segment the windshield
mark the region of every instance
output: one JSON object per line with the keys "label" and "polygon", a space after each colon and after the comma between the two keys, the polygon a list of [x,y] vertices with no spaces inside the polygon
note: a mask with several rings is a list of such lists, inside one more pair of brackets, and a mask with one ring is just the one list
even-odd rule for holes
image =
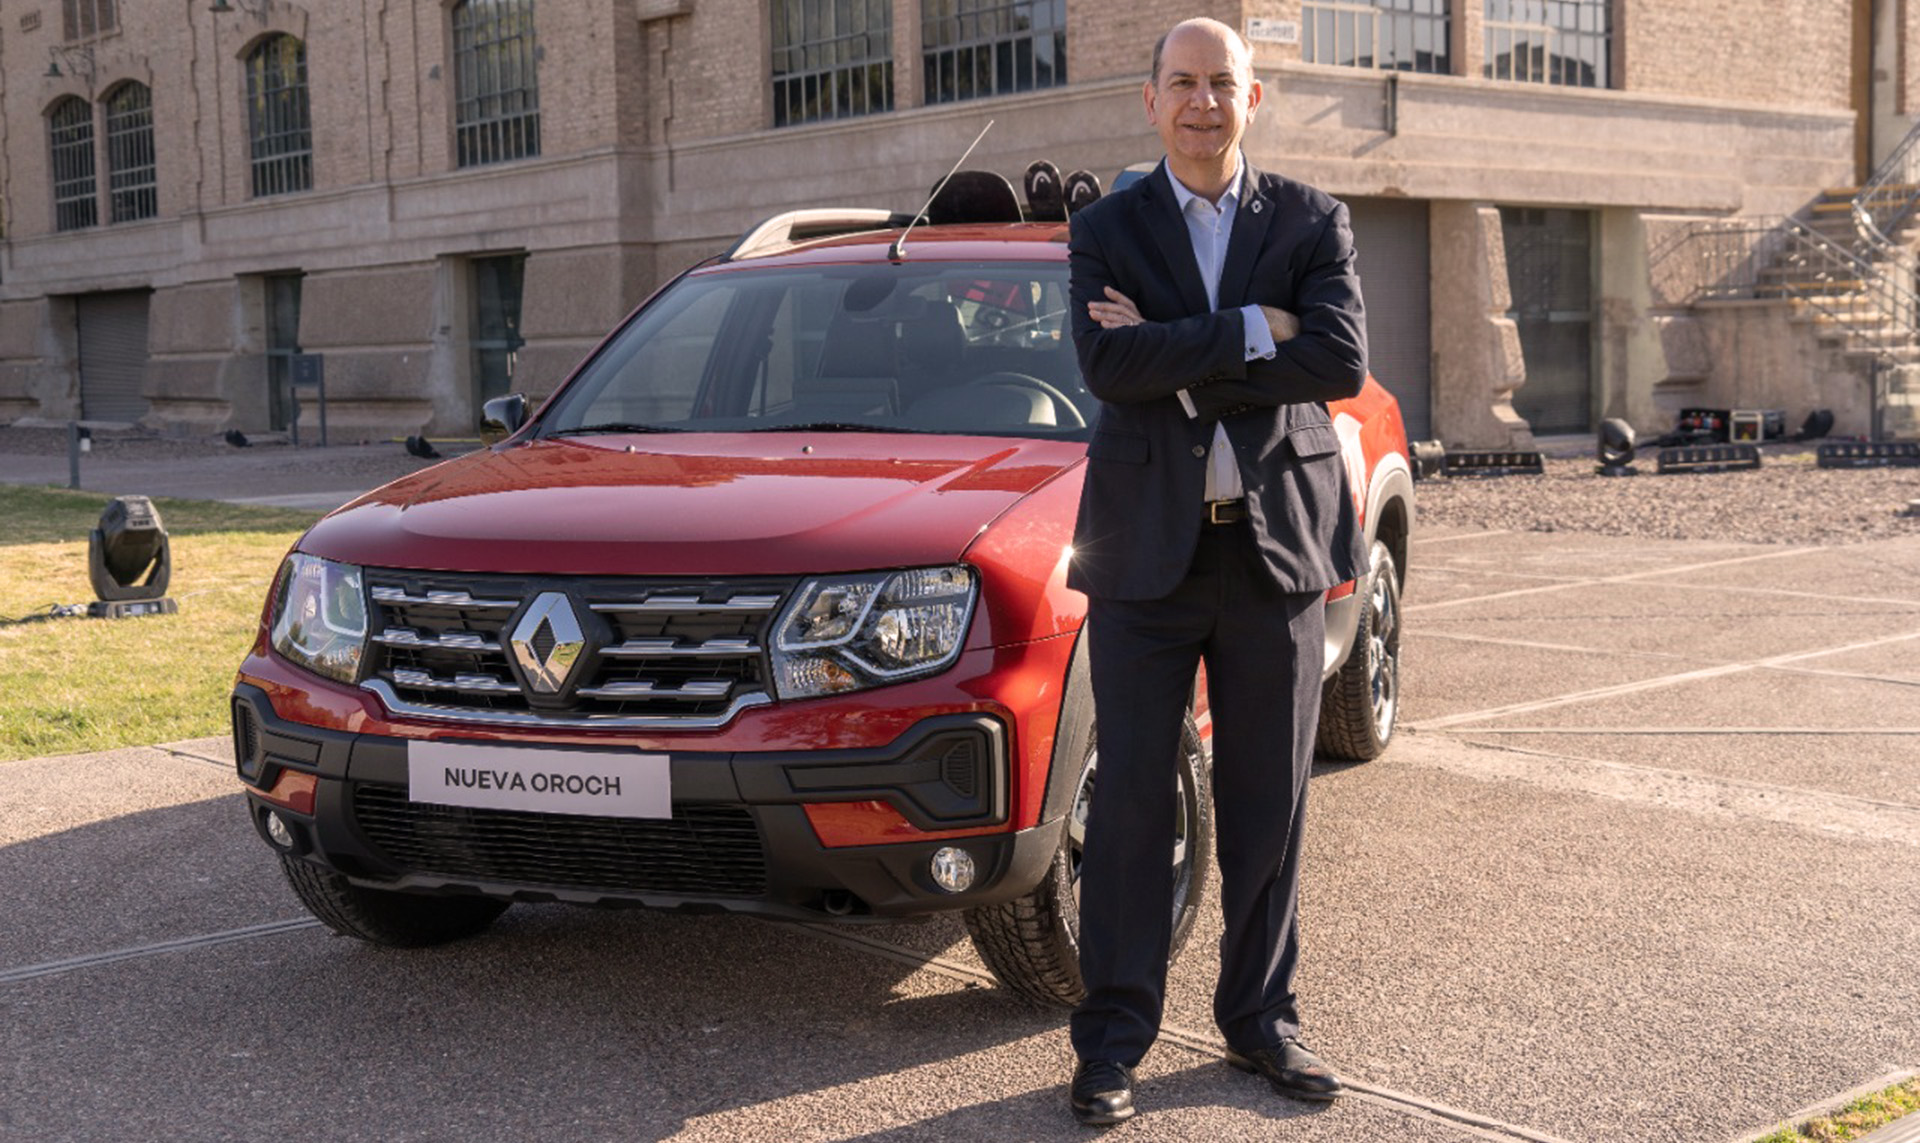
{"label": "windshield", "polygon": [[739,432],[804,428],[827,431],[899,431],[1085,439],[1096,403],[1081,382],[1068,329],[1066,265],[948,262],[730,270],[683,278],[621,330],[566,389],[541,424],[541,434],[665,430]]}

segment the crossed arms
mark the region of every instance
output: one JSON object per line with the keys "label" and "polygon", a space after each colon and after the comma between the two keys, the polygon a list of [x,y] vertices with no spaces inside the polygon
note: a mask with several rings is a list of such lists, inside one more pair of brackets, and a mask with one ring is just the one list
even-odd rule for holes
{"label": "crossed arms", "polygon": [[1082,371],[1090,391],[1104,402],[1124,404],[1170,397],[1185,389],[1199,417],[1210,420],[1248,407],[1335,400],[1357,395],[1366,375],[1364,318],[1345,207],[1338,204],[1304,240],[1287,310],[1266,302],[1287,296],[1287,283],[1255,280],[1250,292],[1273,335],[1276,353],[1271,359],[1247,359],[1243,314],[1236,308],[1155,321],[1144,314],[1140,302],[1152,285],[1122,280],[1129,269],[1141,277],[1137,248],[1131,266],[1123,251],[1112,257],[1095,224],[1084,216],[1076,217],[1070,240],[1073,331]]}

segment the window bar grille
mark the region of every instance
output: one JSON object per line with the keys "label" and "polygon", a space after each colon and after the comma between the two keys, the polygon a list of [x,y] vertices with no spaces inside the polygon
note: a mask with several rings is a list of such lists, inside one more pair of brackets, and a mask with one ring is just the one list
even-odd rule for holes
{"label": "window bar grille", "polygon": [[1310,0],[1302,6],[1302,59],[1311,63],[1447,74],[1451,72],[1449,0]]}
{"label": "window bar grille", "polygon": [[1486,0],[1484,75],[1488,78],[1565,86],[1610,87],[1609,61],[1611,32],[1608,0]]}
{"label": "window bar grille", "polygon": [[96,226],[98,217],[92,106],[78,98],[68,98],[56,107],[49,119],[56,229],[62,232]]}
{"label": "window bar grille", "polygon": [[804,0],[776,0],[773,6],[772,73],[774,126],[779,126],[883,112],[893,110],[892,20],[890,0],[855,0],[835,6]]}
{"label": "window bar grille", "polygon": [[69,42],[92,37],[99,34],[114,31],[117,27],[116,0],[63,0],[63,29],[64,39]]}
{"label": "window bar grille", "polygon": [[304,43],[283,34],[263,42],[248,58],[249,125],[253,197],[265,197],[308,190],[312,187],[312,156],[309,97]]}
{"label": "window bar grille", "polygon": [[456,144],[458,166],[474,166],[536,156],[540,153],[538,95],[533,0],[464,0],[453,12],[456,78]]}
{"label": "window bar grille", "polygon": [[126,83],[109,98],[106,107],[106,131],[109,178],[110,222],[115,223],[151,218],[157,216],[157,186],[151,94],[147,87],[138,83]]}
{"label": "window bar grille", "polygon": [[1010,3],[991,0],[924,0],[922,42],[926,102],[930,104],[985,97],[1060,85],[1067,82],[1066,29],[1066,0],[1019,0]]}

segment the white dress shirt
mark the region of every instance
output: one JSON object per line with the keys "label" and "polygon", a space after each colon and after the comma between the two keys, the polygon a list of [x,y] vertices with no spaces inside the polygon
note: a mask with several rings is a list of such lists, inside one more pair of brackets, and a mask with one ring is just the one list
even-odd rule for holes
{"label": "white dress shirt", "polygon": [[[1189,190],[1167,169],[1167,175],[1188,230],[1191,245],[1205,286],[1210,309],[1218,310],[1220,281],[1237,208],[1244,168],[1243,158],[1236,156],[1236,167],[1227,189],[1216,205]],[[1217,421],[1209,458],[1204,497],[1207,501],[1237,499],[1244,495],[1244,489],[1230,440],[1222,423]],[[1242,306],[1246,360],[1271,359],[1277,354],[1271,330],[1258,304]],[[1189,416],[1198,414],[1184,389],[1178,395]]]}

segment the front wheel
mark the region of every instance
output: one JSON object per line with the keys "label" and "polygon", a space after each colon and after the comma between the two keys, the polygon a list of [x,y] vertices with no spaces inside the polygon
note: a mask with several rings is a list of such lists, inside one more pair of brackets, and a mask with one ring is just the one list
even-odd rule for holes
{"label": "front wheel", "polygon": [[306,909],[335,932],[377,945],[408,948],[438,945],[481,933],[508,907],[506,902],[480,896],[438,896],[381,890],[355,885],[341,874],[283,854],[280,861],[289,884]]}
{"label": "front wheel", "polygon": [[[1046,876],[1030,893],[1006,903],[968,910],[963,917],[977,951],[1003,986],[1036,1004],[1073,1006],[1086,995],[1079,967],[1079,889],[1081,860],[1098,763],[1098,739],[1091,735],[1061,839]],[[1178,957],[1191,932],[1211,861],[1212,817],[1209,774],[1197,731],[1190,717],[1184,725],[1177,768],[1175,842],[1170,858],[1174,866],[1173,925],[1170,960]]]}
{"label": "front wheel", "polygon": [[1321,754],[1340,759],[1364,761],[1380,756],[1391,740],[1397,716],[1399,692],[1401,585],[1394,556],[1384,541],[1374,541],[1371,554],[1372,568],[1364,585],[1354,642],[1345,663],[1323,688],[1317,744]]}

